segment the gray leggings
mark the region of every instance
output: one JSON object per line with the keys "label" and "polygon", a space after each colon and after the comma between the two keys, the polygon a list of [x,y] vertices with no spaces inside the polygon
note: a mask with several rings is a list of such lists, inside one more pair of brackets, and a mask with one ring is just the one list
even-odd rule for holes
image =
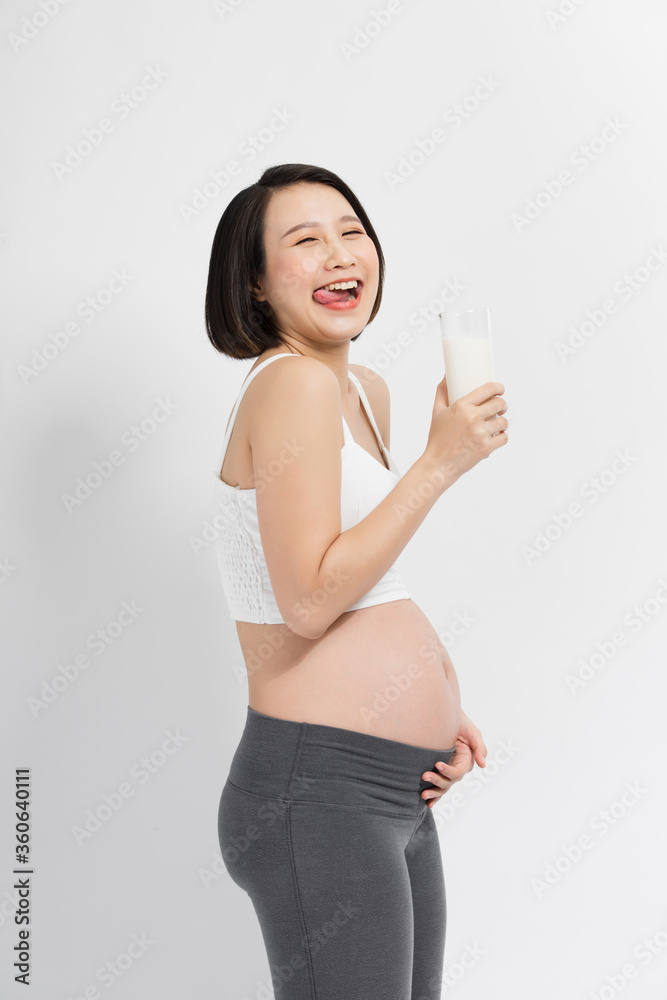
{"label": "gray leggings", "polygon": [[219,802],[218,831],[223,861],[232,880],[248,893],[257,915],[268,957],[276,1000],[440,1000],[446,924],[446,898],[439,840],[433,815],[419,793],[433,785],[420,777],[440,760],[448,763],[455,749],[430,749],[337,727],[284,720],[248,708],[246,723]]}

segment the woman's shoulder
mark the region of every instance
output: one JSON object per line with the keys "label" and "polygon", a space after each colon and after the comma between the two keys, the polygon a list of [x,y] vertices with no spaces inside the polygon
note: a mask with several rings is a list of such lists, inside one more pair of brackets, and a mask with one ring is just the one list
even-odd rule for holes
{"label": "woman's shoulder", "polygon": [[[247,407],[257,412],[261,420],[269,418],[274,407],[284,408],[285,400],[298,397],[306,402],[316,406],[322,395],[339,393],[338,383],[334,374],[327,366],[314,358],[289,352],[266,352],[258,358],[249,374],[253,374],[262,362],[274,358],[278,359],[276,363],[268,364],[254,377],[245,394],[249,397]],[[289,357],[290,361],[283,361],[282,357]]]}
{"label": "woman's shoulder", "polygon": [[297,380],[312,377],[313,373],[319,373],[321,378],[336,378],[326,365],[314,358],[296,353],[272,350],[265,352],[257,358],[251,369],[249,374],[265,362],[274,358],[281,359],[285,357],[292,359],[297,358],[299,363],[293,361],[267,365],[263,369],[267,376],[263,381],[268,384],[268,372],[275,378],[282,379],[286,378]]}
{"label": "woman's shoulder", "polygon": [[[335,376],[329,368],[317,359],[302,355],[272,350],[265,352],[256,359],[251,369],[250,374],[265,361],[273,357],[280,358],[285,356],[299,360],[266,365],[253,382],[262,383],[254,388],[253,398],[266,398],[268,388],[275,386],[279,391],[300,390],[307,387],[316,393],[328,384],[337,384]],[[390,393],[388,385],[384,378],[378,373],[363,365],[349,363],[349,370],[357,377],[367,396],[379,426],[386,425],[388,430],[390,406]]]}
{"label": "woman's shoulder", "polygon": [[361,365],[351,363],[349,366],[350,370],[357,376],[362,383],[369,397],[371,392],[377,392],[379,396],[383,396],[389,397],[389,388],[387,383],[383,377],[378,373],[371,369]]}

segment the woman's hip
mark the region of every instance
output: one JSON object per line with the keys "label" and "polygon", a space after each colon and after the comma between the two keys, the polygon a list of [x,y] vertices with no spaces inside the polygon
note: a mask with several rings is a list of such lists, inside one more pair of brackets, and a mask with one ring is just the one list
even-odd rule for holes
{"label": "woman's hip", "polygon": [[[307,803],[336,806],[350,810],[362,810],[404,818],[417,817],[428,807],[420,796],[422,791],[434,786],[422,778],[422,772],[434,769],[438,759],[448,763],[455,748],[426,748],[339,727],[282,719],[257,712],[248,706],[245,727],[231,763],[227,783],[246,795],[271,800],[274,812],[280,809],[279,803]],[[257,802],[256,808],[260,810],[263,803]]]}

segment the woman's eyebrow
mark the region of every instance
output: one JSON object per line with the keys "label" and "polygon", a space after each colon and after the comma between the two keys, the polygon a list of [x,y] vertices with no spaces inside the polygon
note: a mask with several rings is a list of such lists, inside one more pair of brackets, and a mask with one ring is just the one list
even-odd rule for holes
{"label": "woman's eyebrow", "polygon": [[[321,223],[314,221],[308,221],[299,224],[293,227],[283,234],[282,239],[296,231],[303,228],[315,228],[321,225]],[[356,216],[350,215],[344,215],[337,221],[342,222],[356,222],[360,225],[362,225],[361,221]]]}

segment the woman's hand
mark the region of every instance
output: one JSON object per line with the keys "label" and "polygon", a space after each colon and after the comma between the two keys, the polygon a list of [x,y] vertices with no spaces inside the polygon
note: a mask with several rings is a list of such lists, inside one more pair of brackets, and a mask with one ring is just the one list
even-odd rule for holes
{"label": "woman's hand", "polygon": [[473,767],[475,762],[481,767],[485,767],[487,750],[481,732],[467,716],[464,712],[461,712],[461,721],[454,752],[449,764],[441,761],[436,763],[436,772],[423,772],[421,777],[439,787],[425,790],[421,793],[421,797],[427,801],[427,806],[432,809],[435,804],[449,789],[455,782],[461,780]]}
{"label": "woman's hand", "polygon": [[508,407],[501,395],[505,390],[504,384],[496,381],[490,381],[468,393],[449,405],[446,375],[437,386],[427,444],[424,455],[428,455],[432,464],[448,478],[457,478],[507,443],[508,420],[503,416]]}

